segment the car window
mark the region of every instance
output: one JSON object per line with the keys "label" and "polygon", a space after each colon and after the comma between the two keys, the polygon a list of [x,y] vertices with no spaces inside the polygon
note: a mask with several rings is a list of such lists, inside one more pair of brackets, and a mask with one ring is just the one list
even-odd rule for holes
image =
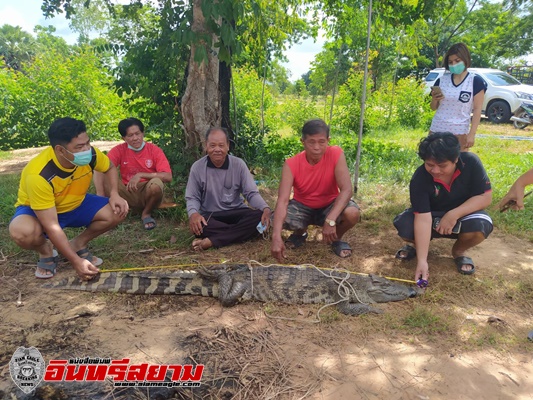
{"label": "car window", "polygon": [[521,85],[521,83],[513,77],[505,73],[486,73],[485,75],[484,73],[484,78],[492,83],[492,85],[497,86]]}
{"label": "car window", "polygon": [[436,80],[439,76],[439,73],[437,72],[430,72],[426,77],[425,79],[427,82]]}

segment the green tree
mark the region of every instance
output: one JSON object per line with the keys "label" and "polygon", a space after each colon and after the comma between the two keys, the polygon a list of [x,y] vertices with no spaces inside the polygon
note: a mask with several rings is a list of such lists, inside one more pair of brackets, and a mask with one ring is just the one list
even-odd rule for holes
{"label": "green tree", "polygon": [[69,56],[52,48],[36,56],[30,64],[23,64],[24,73],[7,69],[0,69],[0,131],[5,132],[0,138],[0,146],[2,150],[43,145],[48,143],[46,133],[52,121],[60,116],[70,116],[82,119],[86,122],[92,139],[105,139],[116,138],[116,124],[126,113],[122,101],[112,88],[113,79],[101,66],[98,59],[90,48],[74,49]]}
{"label": "green tree", "polygon": [[36,44],[32,35],[22,30],[22,28],[18,26],[17,27],[5,24],[0,29],[0,56],[4,61],[4,67],[10,68],[16,70],[21,70],[22,64],[31,60],[35,53],[36,49]]}
{"label": "green tree", "polygon": [[325,43],[323,50],[317,55],[312,63],[311,72],[309,78],[310,82],[309,87],[311,94],[316,95],[320,95],[331,94],[335,85],[340,85],[346,81],[352,62],[348,54],[348,47],[339,42]]}
{"label": "green tree", "polygon": [[[235,97],[232,103],[231,115],[234,116],[235,136],[235,154],[243,158],[252,165],[256,165],[263,153],[263,140],[268,133],[279,128],[277,121],[273,114],[273,108],[275,104],[274,97],[268,87],[263,95],[263,86],[254,69],[235,69],[233,76],[235,84]],[[262,110],[265,116],[264,123],[261,114],[258,110]]]}
{"label": "green tree", "polygon": [[100,36],[107,32],[110,28],[111,18],[111,14],[114,10],[114,8],[109,6],[104,0],[72,0],[72,6],[76,9],[76,13],[72,15],[69,21],[69,27],[80,35],[78,39],[79,43],[89,43],[91,34],[93,35]]}
{"label": "green tree", "polygon": [[471,24],[460,39],[468,44],[471,49],[474,66],[483,67],[501,66],[507,60],[514,59],[529,54],[533,46],[533,1],[520,6],[509,7],[502,3],[495,3],[483,0],[482,6],[471,14]]}
{"label": "green tree", "polygon": [[294,85],[295,89],[295,93],[299,96],[304,97],[308,96],[309,92],[308,91],[304,80],[300,78],[296,81],[295,81]]}
{"label": "green tree", "polygon": [[[229,117],[223,117],[226,112],[229,116],[229,92],[231,73],[230,69],[233,64],[237,65],[244,60],[253,65],[260,74],[275,55],[280,55],[286,43],[303,32],[306,25],[303,17],[302,0],[282,0],[275,2],[226,0],[215,2],[195,0],[188,4],[180,1],[162,0],[153,6],[143,5],[139,0],[132,0],[130,5],[122,7],[128,11],[144,8],[151,9],[156,20],[161,21],[158,29],[170,35],[156,35],[147,50],[149,54],[154,48],[166,48],[167,53],[179,50],[181,46],[189,46],[189,55],[185,87],[177,92],[181,75],[171,74],[166,77],[167,81],[175,81],[171,86],[178,99],[164,105],[176,111],[185,130],[187,146],[198,150],[205,130],[209,126],[228,123]],[[72,0],[43,0],[42,9],[46,15],[63,12],[70,18],[76,11],[76,3]],[[143,72],[135,67],[143,63],[139,61],[129,64],[138,76],[143,76]],[[135,25],[139,13],[131,12],[131,20]],[[176,65],[176,57],[165,60],[170,65]],[[131,51],[128,45],[122,48],[126,54]],[[151,56],[144,53],[140,57],[146,59]],[[148,59],[148,65],[153,65],[153,59]],[[165,70],[160,65],[158,70]],[[181,60],[183,53],[179,51]],[[140,39],[145,43],[149,40]]]}
{"label": "green tree", "polygon": [[289,85],[290,87],[289,73],[288,69],[280,64],[280,63],[276,58],[272,63],[269,69],[269,74],[267,79],[270,83],[270,86],[274,89],[277,94],[282,93],[286,90]]}

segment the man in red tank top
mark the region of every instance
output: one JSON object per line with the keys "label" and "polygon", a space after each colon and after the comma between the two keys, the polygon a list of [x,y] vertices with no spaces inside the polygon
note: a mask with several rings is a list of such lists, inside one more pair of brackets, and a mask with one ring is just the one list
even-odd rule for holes
{"label": "man in red tank top", "polygon": [[[305,150],[285,161],[278,193],[278,199],[274,214],[271,254],[280,262],[285,258],[286,247],[296,248],[303,245],[307,237],[307,229],[309,225],[322,226],[323,242],[332,245],[334,253],[343,258],[351,256],[352,250],[348,243],[341,240],[343,235],[360,220],[360,209],[352,199],[352,187],[350,175],[344,154],[339,146],[329,146],[329,127],[322,119],[315,119],[306,122],[303,127],[301,140]],[[282,229],[294,231],[284,243],[281,236]],[[290,199],[291,190],[295,191],[294,196]]]}

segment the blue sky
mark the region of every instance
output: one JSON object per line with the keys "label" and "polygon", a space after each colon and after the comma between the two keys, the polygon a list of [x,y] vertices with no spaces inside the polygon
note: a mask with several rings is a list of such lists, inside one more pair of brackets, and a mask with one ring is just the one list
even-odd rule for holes
{"label": "blue sky", "polygon": [[77,40],[77,35],[71,32],[66,19],[62,16],[55,17],[51,19],[45,19],[40,8],[42,2],[39,0],[0,0],[0,26],[7,24],[15,26],[19,26],[25,31],[33,34],[33,30],[36,25],[41,25],[45,26],[52,25],[56,27],[56,35],[64,37],[68,43],[73,43]]}
{"label": "blue sky", "polygon": [[[70,29],[67,21],[62,14],[51,19],[45,19],[41,11],[40,7],[42,3],[40,0],[0,0],[0,26],[7,24],[15,26],[19,26],[24,30],[33,34],[33,28],[37,25],[41,25],[45,26],[52,25],[56,27],[56,35],[61,36],[70,44],[75,43],[77,38],[77,34],[73,33]],[[289,61],[285,66],[291,71],[291,75],[290,79],[293,81],[298,79],[309,70],[311,61],[313,61],[315,56],[321,49],[324,42],[324,38],[319,38],[317,42],[312,39],[307,39],[289,49],[285,54]],[[126,2],[129,0],[122,0]]]}

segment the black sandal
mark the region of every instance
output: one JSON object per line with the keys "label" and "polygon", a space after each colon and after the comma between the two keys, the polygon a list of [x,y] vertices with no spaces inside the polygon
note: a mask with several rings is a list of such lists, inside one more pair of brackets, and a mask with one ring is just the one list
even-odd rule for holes
{"label": "black sandal", "polygon": [[306,232],[302,235],[291,234],[285,242],[286,247],[288,248],[295,249],[303,246],[309,234]]}
{"label": "black sandal", "polygon": [[[464,275],[470,275],[475,273],[475,266],[473,261],[470,257],[464,256],[461,256],[454,258],[454,262],[459,273],[463,274]],[[462,267],[466,265],[470,265],[473,267],[469,270],[463,270]]]}
{"label": "black sandal", "polygon": [[413,246],[409,245],[405,245],[397,251],[395,257],[403,261],[408,261],[414,259],[416,256],[416,250]]}

